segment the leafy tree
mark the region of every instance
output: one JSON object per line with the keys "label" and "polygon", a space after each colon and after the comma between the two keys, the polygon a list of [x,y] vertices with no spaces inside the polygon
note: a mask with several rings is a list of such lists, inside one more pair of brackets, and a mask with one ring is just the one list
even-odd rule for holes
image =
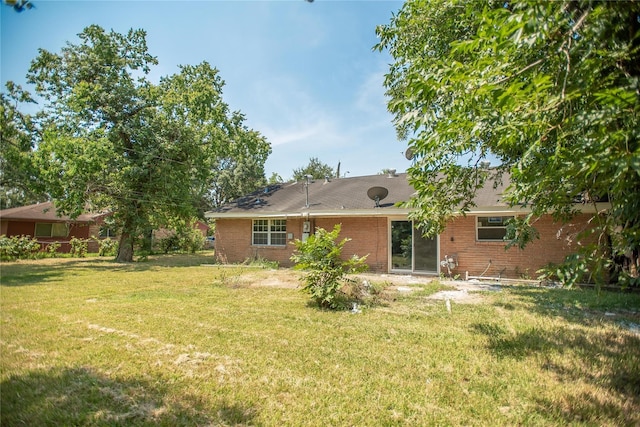
{"label": "leafy tree", "polygon": [[335,172],[330,166],[326,164],[321,162],[318,158],[310,158],[308,165],[297,169],[293,169],[293,181],[301,181],[305,179],[308,174],[314,179],[323,179],[326,177],[331,177],[335,176]]}
{"label": "leafy tree", "polygon": [[225,146],[221,147],[222,151],[213,165],[213,180],[210,185],[210,192],[207,201],[207,209],[224,203],[250,193],[266,185],[264,166],[268,156],[271,152],[271,147],[264,137],[257,132],[246,129],[242,124],[243,116],[239,113],[234,113],[229,133],[230,138]]}
{"label": "leafy tree", "polygon": [[528,206],[532,212],[512,225],[511,242],[522,246],[537,235],[532,229],[538,216],[549,213],[559,220],[567,220],[580,211],[576,199],[592,204],[598,214],[593,214],[591,244],[581,256],[600,280],[615,279],[622,283],[638,283],[640,232],[640,2],[559,1],[555,2],[456,1],[419,0],[406,2],[389,24],[378,28],[379,49],[388,49],[395,59],[384,82],[390,99],[387,107],[395,116],[396,128],[417,156],[415,163],[408,171],[417,195],[411,202],[420,225],[432,235],[438,233],[456,210],[469,211],[474,193],[490,175],[478,168],[479,162],[494,154],[502,164],[494,170],[497,174],[510,173],[511,184],[505,197],[511,204]]}
{"label": "leafy tree", "polygon": [[284,182],[283,178],[278,174],[279,173],[273,172],[271,176],[269,178],[267,183],[270,184],[277,184],[282,183]]}
{"label": "leafy tree", "polygon": [[341,229],[341,225],[337,223],[331,233],[320,227],[305,241],[295,240],[296,252],[291,256],[291,260],[296,263],[295,268],[309,271],[303,279],[304,283],[303,290],[311,295],[312,300],[321,307],[334,309],[343,308],[345,300],[342,288],[354,280],[347,277],[348,274],[365,271],[368,267],[365,261],[367,256],[359,257],[354,255],[346,261],[341,258],[343,247],[350,239],[346,238],[340,241],[338,239]]}
{"label": "leafy tree", "polygon": [[21,87],[8,82],[6,86],[9,93],[0,93],[0,209],[9,208],[46,200],[45,196],[38,185],[37,176],[37,171],[34,167],[32,160],[33,149],[35,140],[33,136],[36,132],[36,128],[31,116],[22,114],[18,109],[18,104],[25,102],[30,103],[34,102],[28,93],[23,91]]}
{"label": "leafy tree", "polygon": [[[38,166],[48,190],[62,212],[75,216],[87,208],[112,210],[115,226],[120,232],[117,261],[132,261],[134,241],[148,229],[160,227],[168,227],[185,222],[197,214],[200,202],[207,195],[220,156],[228,156],[228,145],[247,136],[258,144],[258,135],[242,126],[241,114],[231,114],[222,99],[223,82],[216,69],[204,62],[195,66],[181,66],[178,73],[161,79],[158,84],[152,84],[146,76],[157,60],[147,52],[146,33],[142,30],[131,30],[126,34],[108,32],[95,25],[82,30],[79,44],[68,43],[58,55],[41,49],[27,76],[29,82],[35,84],[36,91],[47,101],[46,112],[49,120],[36,154]],[[265,150],[265,142],[260,140],[261,151]]]}

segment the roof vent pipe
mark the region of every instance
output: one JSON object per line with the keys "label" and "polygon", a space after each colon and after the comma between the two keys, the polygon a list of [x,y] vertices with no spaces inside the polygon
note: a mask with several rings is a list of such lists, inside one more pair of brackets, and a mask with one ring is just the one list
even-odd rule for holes
{"label": "roof vent pipe", "polygon": [[304,185],[305,189],[306,196],[306,200],[305,207],[308,208],[309,208],[309,192],[308,190],[312,176],[310,175],[306,175],[306,181]]}
{"label": "roof vent pipe", "polygon": [[396,175],[396,169],[388,169],[388,177],[391,178],[395,177]]}

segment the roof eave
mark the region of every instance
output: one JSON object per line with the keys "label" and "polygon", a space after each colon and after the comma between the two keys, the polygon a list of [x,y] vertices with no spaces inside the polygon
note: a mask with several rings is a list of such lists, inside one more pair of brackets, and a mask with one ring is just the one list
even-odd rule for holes
{"label": "roof eave", "polygon": [[[406,208],[375,208],[373,209],[345,209],[309,211],[305,210],[290,212],[280,212],[276,211],[264,212],[258,212],[254,211],[248,212],[229,212],[225,213],[219,212],[209,212],[205,213],[205,218],[220,219],[245,219],[268,218],[293,218],[300,217],[304,218],[313,217],[361,217],[384,216],[391,216],[408,215],[414,210]],[[527,211],[522,208],[490,207],[491,208],[473,209],[468,214],[487,213],[521,213]]]}
{"label": "roof eave", "polygon": [[[332,217],[359,217],[408,215],[414,210],[405,208],[388,208],[358,209],[311,210],[290,211],[286,212],[276,211],[219,212],[210,211],[205,213],[205,217],[215,219],[250,219],[261,218]],[[473,215],[507,215],[524,214],[532,212],[530,206],[515,205],[517,206],[483,206],[471,208],[466,214]],[[592,205],[580,205],[576,207],[578,211],[585,213],[593,213],[611,208],[609,203],[599,203],[597,208]]]}

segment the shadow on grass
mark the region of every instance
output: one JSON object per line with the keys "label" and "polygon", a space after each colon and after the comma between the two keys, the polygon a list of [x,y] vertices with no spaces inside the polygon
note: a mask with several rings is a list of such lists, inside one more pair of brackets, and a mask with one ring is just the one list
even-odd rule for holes
{"label": "shadow on grass", "polygon": [[518,309],[549,319],[548,327],[544,321],[518,331],[508,330],[499,323],[477,323],[470,326],[471,331],[487,336],[488,348],[499,359],[512,359],[541,364],[540,369],[551,373],[563,384],[588,384],[582,391],[567,392],[559,400],[546,398],[543,393],[537,400],[540,414],[565,423],[585,422],[594,424],[639,425],[640,421],[640,335],[623,329],[619,318],[633,319],[639,314],[636,310],[639,299],[637,295],[574,291],[563,289],[512,289],[509,295],[512,303],[496,302],[494,306],[508,310],[508,316],[517,315]]}
{"label": "shadow on grass", "polygon": [[3,262],[0,274],[0,286],[29,286],[42,284],[52,280],[58,279],[69,273],[69,270],[84,271],[90,270],[99,273],[105,271],[145,271],[169,268],[189,267],[213,263],[213,257],[208,254],[171,254],[167,255],[155,255],[144,261],[129,263],[117,263],[113,257],[89,257],[80,259],[76,258],[61,258],[8,262]]}
{"label": "shadow on grass", "polygon": [[530,287],[526,288],[513,288],[509,292],[523,303],[528,305],[530,309],[544,315],[558,315],[570,321],[578,321],[582,324],[585,319],[589,319],[589,314],[603,314],[607,311],[614,310],[626,312],[640,316],[640,294],[630,292],[587,289],[571,289],[537,288]]}
{"label": "shadow on grass", "polygon": [[256,412],[253,407],[224,401],[212,406],[198,397],[181,395],[178,397],[166,395],[168,390],[157,382],[153,384],[140,380],[120,381],[111,379],[85,368],[29,372],[22,376],[12,376],[0,384],[2,392],[0,396],[1,408],[0,424],[4,426],[25,425],[163,425],[169,426],[188,425],[255,425],[254,420]]}

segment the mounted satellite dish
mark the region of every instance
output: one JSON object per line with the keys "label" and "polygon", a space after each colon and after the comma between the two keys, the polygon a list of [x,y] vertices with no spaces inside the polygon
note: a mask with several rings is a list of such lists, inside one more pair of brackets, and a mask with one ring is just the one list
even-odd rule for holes
{"label": "mounted satellite dish", "polygon": [[374,186],[367,190],[367,195],[371,200],[375,201],[376,206],[374,207],[380,207],[380,206],[379,202],[388,196],[388,189],[384,188],[385,187]]}
{"label": "mounted satellite dish", "polygon": [[415,154],[412,148],[410,146],[405,152],[405,158],[408,160],[413,160],[413,159],[415,156]]}

